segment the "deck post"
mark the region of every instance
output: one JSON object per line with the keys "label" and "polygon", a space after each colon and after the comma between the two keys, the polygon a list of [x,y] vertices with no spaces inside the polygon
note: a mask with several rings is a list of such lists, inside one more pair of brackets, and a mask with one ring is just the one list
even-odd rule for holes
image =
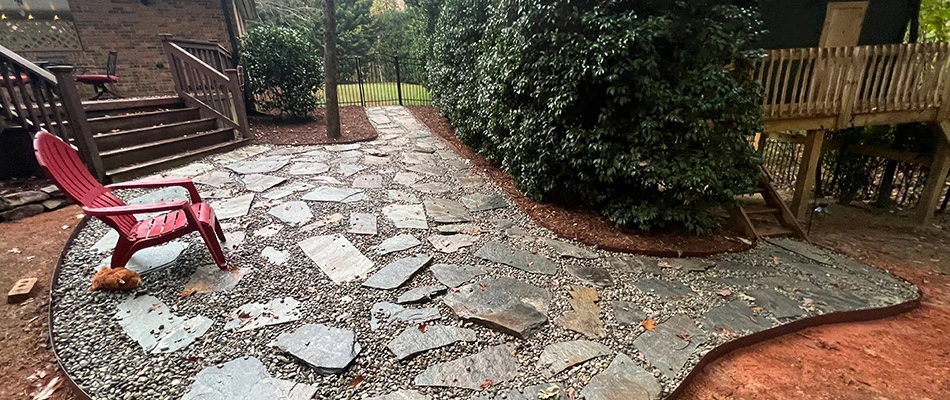
{"label": "deck post", "polygon": [[58,93],[69,122],[69,129],[72,133],[72,137],[82,159],[93,176],[102,183],[106,177],[104,166],[96,143],[94,139],[76,87],[72,66],[53,66],[48,69],[56,76]]}
{"label": "deck post", "polygon": [[246,139],[250,138],[249,126],[243,92],[239,80],[239,74],[237,69],[231,68],[224,70],[229,80],[229,90],[232,98],[233,116],[241,127],[240,131],[242,138]]}
{"label": "deck post", "polygon": [[804,145],[804,149],[797,176],[794,195],[791,206],[791,210],[796,218],[801,219],[806,215],[816,182],[816,174],[820,157],[825,134],[825,130],[808,131]]}
{"label": "deck post", "polygon": [[941,193],[947,179],[948,171],[950,171],[950,121],[943,121],[939,125],[938,143],[930,169],[926,183],[915,211],[915,218],[919,224],[923,225],[929,223],[940,200]]}

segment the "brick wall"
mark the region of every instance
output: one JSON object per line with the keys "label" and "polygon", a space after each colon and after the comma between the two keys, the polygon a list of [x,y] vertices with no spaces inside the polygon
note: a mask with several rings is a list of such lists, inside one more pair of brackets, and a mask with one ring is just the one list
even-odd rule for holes
{"label": "brick wall", "polygon": [[[149,96],[173,94],[174,88],[159,34],[168,33],[178,38],[200,40],[216,40],[227,48],[231,48],[221,0],[148,0],[149,5],[143,5],[141,0],[69,0],[70,9],[83,48],[82,52],[39,52],[22,54],[29,59],[63,60],[76,65],[97,66],[89,72],[103,72],[109,50],[118,52],[116,74],[120,80],[115,89],[124,97]],[[80,85],[84,97],[92,96],[91,88]]]}

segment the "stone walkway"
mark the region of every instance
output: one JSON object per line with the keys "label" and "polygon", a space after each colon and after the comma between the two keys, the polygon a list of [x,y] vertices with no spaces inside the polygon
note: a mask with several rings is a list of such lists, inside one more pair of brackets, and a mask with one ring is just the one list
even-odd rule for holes
{"label": "stone walkway", "polygon": [[[304,147],[248,147],[169,171],[165,175],[194,176],[205,199],[212,204],[226,229],[228,261],[236,272],[219,272],[196,234],[137,254],[129,266],[143,273],[144,285],[137,294],[89,293],[88,280],[107,260],[116,236],[95,220],[80,233],[66,255],[59,286],[54,289],[54,344],[71,376],[95,399],[433,399],[468,398],[497,399],[659,399],[671,393],[709,350],[742,336],[818,314],[890,306],[917,298],[916,288],[878,270],[800,242],[783,239],[746,252],[701,259],[659,259],[611,253],[559,239],[530,221],[502,192],[401,107],[367,108],[380,139],[369,143]],[[121,193],[134,204],[185,197],[181,189]]]}

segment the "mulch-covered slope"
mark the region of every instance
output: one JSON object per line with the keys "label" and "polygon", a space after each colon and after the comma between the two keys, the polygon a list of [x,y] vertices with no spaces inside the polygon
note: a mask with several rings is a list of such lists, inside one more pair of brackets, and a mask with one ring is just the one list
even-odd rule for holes
{"label": "mulch-covered slope", "polygon": [[464,157],[470,160],[475,167],[482,169],[511,196],[526,213],[539,224],[560,236],[612,251],[636,253],[667,257],[700,256],[716,253],[744,251],[751,247],[736,239],[737,234],[726,231],[712,235],[700,236],[689,233],[666,233],[646,232],[630,229],[620,228],[611,223],[594,210],[533,201],[525,196],[516,186],[511,177],[460,141],[454,134],[454,129],[438,112],[433,106],[409,106],[410,111],[434,133],[446,140]]}
{"label": "mulch-covered slope", "polygon": [[327,137],[325,108],[316,108],[310,121],[291,121],[268,115],[249,116],[250,128],[255,144],[288,145],[309,145],[358,142],[376,139],[377,133],[367,118],[364,108],[358,106],[340,107],[341,132],[343,136],[339,139],[333,140]]}

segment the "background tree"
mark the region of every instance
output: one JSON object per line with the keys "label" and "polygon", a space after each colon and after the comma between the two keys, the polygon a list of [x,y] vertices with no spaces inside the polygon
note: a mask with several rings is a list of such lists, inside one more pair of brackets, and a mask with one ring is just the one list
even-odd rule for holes
{"label": "background tree", "polygon": [[335,140],[341,137],[341,132],[339,111],[337,89],[337,58],[336,43],[337,39],[336,22],[334,0],[323,0],[324,8],[325,38],[325,54],[326,84],[325,88],[326,102],[327,136]]}
{"label": "background tree", "polygon": [[919,21],[921,34],[921,41],[927,41],[931,42],[938,41],[945,42],[950,41],[950,3],[946,0],[921,0]]}

